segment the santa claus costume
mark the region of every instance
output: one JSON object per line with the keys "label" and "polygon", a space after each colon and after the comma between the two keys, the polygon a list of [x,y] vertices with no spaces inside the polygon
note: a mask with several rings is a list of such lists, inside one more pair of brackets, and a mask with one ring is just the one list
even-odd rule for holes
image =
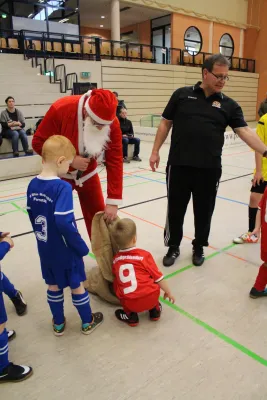
{"label": "santa claus costume", "polygon": [[105,207],[100,181],[97,171],[98,159],[99,155],[105,150],[105,157],[107,173],[107,195],[106,204],[113,205],[120,205],[122,201],[122,182],[123,162],[122,149],[122,136],[119,122],[116,116],[117,101],[113,93],[108,90],[100,89],[96,89],[81,96],[67,96],[58,100],[51,106],[38,128],[33,138],[32,145],[35,152],[41,155],[43,143],[52,135],[62,135],[70,139],[76,150],[77,155],[89,157],[90,161],[86,170],[82,174],[79,180],[77,177],[77,170],[71,168],[65,177],[72,186],[78,193],[79,198],[85,222],[89,236],[91,237],[91,225],[94,215],[99,211],[103,211]]}

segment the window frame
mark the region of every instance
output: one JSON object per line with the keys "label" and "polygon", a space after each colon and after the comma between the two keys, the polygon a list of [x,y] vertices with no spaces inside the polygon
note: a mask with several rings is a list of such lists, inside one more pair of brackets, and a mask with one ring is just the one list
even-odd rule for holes
{"label": "window frame", "polygon": [[[193,26],[189,26],[185,31],[184,36],[184,47],[185,49],[190,55],[195,56],[202,52],[201,51],[203,46],[203,38],[201,32],[197,27],[192,25]],[[199,35],[200,39],[200,41],[187,39],[186,36],[186,34],[190,28],[195,28],[197,31]],[[196,52],[191,50],[187,50],[185,42],[187,41],[188,42],[196,43],[200,43],[200,47],[199,51]]]}
{"label": "window frame", "polygon": [[[231,59],[233,57],[235,49],[235,45],[232,35],[228,34],[230,33],[225,32],[221,37],[219,41],[219,50],[220,54],[229,59]],[[230,38],[232,43],[232,47],[223,45],[220,44],[222,39],[224,35],[228,35]],[[221,48],[231,49],[232,50],[232,54],[230,55],[225,56],[221,51]]]}

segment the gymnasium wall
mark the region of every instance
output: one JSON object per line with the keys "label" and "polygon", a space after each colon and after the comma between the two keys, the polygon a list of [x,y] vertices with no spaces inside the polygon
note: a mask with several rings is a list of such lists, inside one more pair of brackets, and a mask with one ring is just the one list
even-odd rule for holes
{"label": "gymnasium wall", "polygon": [[174,12],[201,17],[205,19],[212,19],[218,22],[219,19],[224,20],[224,23],[232,22],[234,24],[246,24],[247,18],[248,1],[246,0],[207,0],[202,1],[198,0],[162,0],[159,2],[156,0],[150,0],[149,2],[146,0],[127,0],[128,3],[147,6],[154,8],[166,10],[166,12]]}
{"label": "gymnasium wall", "polygon": [[[119,92],[119,98],[124,100],[128,109],[129,118],[133,121],[134,125],[139,125],[141,117],[151,114],[161,114],[169,99],[174,90],[185,85],[194,85],[197,81],[201,80],[201,68],[167,65],[163,65],[103,60],[102,63],[102,80],[103,88]],[[255,119],[258,84],[258,74],[245,73],[234,71],[230,71],[230,80],[224,90],[224,93],[234,98],[242,106],[246,121],[254,121]]]}

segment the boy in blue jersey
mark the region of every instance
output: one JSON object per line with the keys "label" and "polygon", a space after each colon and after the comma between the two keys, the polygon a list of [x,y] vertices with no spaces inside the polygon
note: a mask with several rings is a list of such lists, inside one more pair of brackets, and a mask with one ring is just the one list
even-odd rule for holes
{"label": "boy in blue jersey", "polygon": [[76,152],[68,138],[58,135],[53,135],[44,144],[42,150],[43,168],[41,174],[30,182],[27,192],[27,207],[32,226],[36,236],[41,265],[42,275],[48,287],[47,294],[47,300],[53,316],[53,329],[56,336],[60,336],[64,333],[66,322],[64,315],[64,296],[63,289],[67,287],[71,288],[73,304],[77,309],[82,321],[82,333],[89,334],[103,322],[103,314],[99,312],[95,313],[91,312],[88,292],[85,291],[83,283],[86,279],[83,258],[90,251],[77,230],[74,216],[72,190],[72,186],[67,182],[63,181],[59,177],[67,173]]}
{"label": "boy in blue jersey", "polygon": [[[3,296],[4,287],[3,286],[3,279],[0,279],[0,383],[11,382],[18,382],[26,379],[32,375],[32,368],[27,366],[19,365],[14,364],[9,361],[8,352],[8,341],[15,337],[15,331],[6,331],[5,325],[7,321],[7,316]],[[14,244],[12,240],[9,236],[0,234],[0,260],[2,260],[5,256],[14,246]],[[0,275],[2,275],[1,268],[0,264]]]}

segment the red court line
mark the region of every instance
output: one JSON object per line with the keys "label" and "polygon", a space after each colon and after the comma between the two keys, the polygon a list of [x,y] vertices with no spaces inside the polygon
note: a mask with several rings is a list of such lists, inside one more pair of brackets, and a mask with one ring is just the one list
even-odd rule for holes
{"label": "red court line", "polygon": [[26,192],[20,192],[22,193],[9,194],[11,195],[4,196],[0,196],[0,198],[8,198],[12,196],[23,195],[21,194],[26,194]]}
{"label": "red court line", "polygon": [[[140,220],[149,224],[153,226],[157,227],[161,229],[163,229],[165,228],[155,223],[142,218],[127,212],[122,210],[119,210],[119,212],[125,214],[134,218]],[[228,252],[226,252],[224,253],[234,258],[245,262],[249,262],[249,261],[245,259],[235,255]],[[210,248],[216,251],[221,250],[217,248],[212,246],[207,246]],[[189,237],[184,235],[183,237],[189,240],[191,240],[193,239]]]}

